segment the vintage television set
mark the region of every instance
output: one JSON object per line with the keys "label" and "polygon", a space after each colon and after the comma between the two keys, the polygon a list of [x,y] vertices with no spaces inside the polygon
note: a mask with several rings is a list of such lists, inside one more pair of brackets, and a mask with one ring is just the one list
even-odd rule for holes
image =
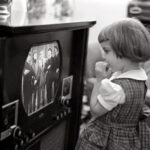
{"label": "vintage television set", "polygon": [[82,99],[83,89],[83,80],[85,60],[86,58],[89,28],[95,24],[95,21],[85,21],[75,22],[70,22],[53,24],[36,22],[36,24],[27,23],[23,25],[12,24],[6,25],[0,25],[0,149],[7,150],[73,150],[77,140],[79,132],[80,119]]}

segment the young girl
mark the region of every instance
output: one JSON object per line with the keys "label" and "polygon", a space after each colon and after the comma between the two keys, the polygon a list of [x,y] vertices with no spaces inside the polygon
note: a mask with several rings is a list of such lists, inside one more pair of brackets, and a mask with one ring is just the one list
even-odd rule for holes
{"label": "young girl", "polygon": [[[100,62],[96,64],[96,80],[91,96],[90,104],[91,112],[94,116],[87,126],[81,134],[79,138],[76,146],[76,150],[150,150],[150,131],[144,119],[140,120],[141,116],[145,102],[145,97],[147,89],[145,82],[147,80],[147,76],[144,70],[140,67],[140,63],[147,61],[150,57],[150,34],[140,21],[135,19],[127,18],[120,21],[114,23],[103,29],[100,33],[98,39],[103,51],[105,63]],[[110,70],[109,67],[113,73],[111,77],[107,78],[110,74]]]}

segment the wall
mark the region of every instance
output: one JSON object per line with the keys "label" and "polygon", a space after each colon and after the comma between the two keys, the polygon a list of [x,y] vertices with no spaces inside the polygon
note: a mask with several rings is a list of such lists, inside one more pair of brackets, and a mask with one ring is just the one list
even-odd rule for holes
{"label": "wall", "polygon": [[118,20],[122,18],[126,17],[127,11],[127,6],[130,0],[73,0],[75,1],[75,5],[74,10],[75,10],[74,17],[78,19],[79,18],[83,18],[89,20],[96,20],[97,22],[97,23],[90,31],[89,42],[97,42],[97,37],[100,30],[105,26],[113,22],[114,21]]}
{"label": "wall", "polygon": [[[74,14],[73,19],[77,20],[81,19],[88,20],[96,20],[97,22],[97,24],[93,27],[90,30],[89,42],[97,42],[97,39],[99,31],[105,26],[121,18],[122,18],[126,17],[127,11],[127,6],[130,0],[68,0],[73,8],[74,10]],[[11,16],[12,21],[15,20],[20,24],[24,23],[25,19],[25,13],[24,13],[27,1],[30,1],[28,0],[13,0],[12,11],[12,18]],[[55,8],[54,9],[52,4],[53,4],[55,0],[43,0],[46,4],[46,10],[48,13],[48,19],[50,19],[52,23],[54,20],[56,23],[56,19],[55,19],[51,17],[50,16],[54,15],[52,14]],[[17,14],[17,18],[16,16]]]}

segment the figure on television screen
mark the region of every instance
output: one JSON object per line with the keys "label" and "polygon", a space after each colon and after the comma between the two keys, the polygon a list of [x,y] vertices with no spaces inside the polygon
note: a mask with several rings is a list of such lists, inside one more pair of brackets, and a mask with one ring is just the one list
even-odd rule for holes
{"label": "figure on television screen", "polygon": [[34,93],[35,93],[36,97],[35,103],[33,104],[35,108],[34,109],[34,110],[38,110],[39,108],[39,101],[38,103],[39,95],[39,89],[40,75],[40,69],[38,63],[38,58],[37,51],[33,51],[33,61],[32,66],[33,66],[36,77],[37,82]]}
{"label": "figure on television screen", "polygon": [[48,103],[50,103],[52,98],[54,95],[53,96],[54,93],[52,91],[52,85],[54,74],[52,68],[53,64],[52,53],[52,48],[50,47],[47,52],[47,57],[48,55],[44,70],[46,78],[45,84],[47,93]]}
{"label": "figure on television screen", "polygon": [[27,112],[31,112],[33,108],[32,109],[32,104],[34,100],[35,102],[35,95],[36,97],[34,90],[35,92],[36,82],[36,76],[32,66],[32,58],[31,54],[29,54],[25,63],[23,78],[23,84],[24,82],[23,86],[24,94],[23,92],[24,96],[23,97],[24,101],[24,105],[25,109]]}
{"label": "figure on television screen", "polygon": [[34,105],[35,105],[35,110],[37,110],[43,106],[44,105],[43,102],[43,97],[42,99],[43,93],[43,85],[44,79],[42,71],[43,66],[43,62],[42,57],[43,57],[42,55],[44,54],[40,53],[39,52],[36,48],[34,51],[34,58],[33,63],[34,69],[36,76],[37,81],[37,85],[35,90],[36,94],[36,101]]}
{"label": "figure on television screen", "polygon": [[46,80],[44,70],[46,62],[45,53],[44,49],[43,51],[42,49],[39,54],[39,60],[38,58],[40,70],[40,77],[39,88],[40,102],[40,107],[41,107],[47,104],[47,95],[45,93],[45,78]]}
{"label": "figure on television screen", "polygon": [[54,75],[55,87],[54,85],[55,89],[56,89],[59,77],[60,65],[60,57],[58,47],[59,46],[55,45],[53,51],[53,59],[54,57],[53,61],[54,61],[53,69],[55,76]]}

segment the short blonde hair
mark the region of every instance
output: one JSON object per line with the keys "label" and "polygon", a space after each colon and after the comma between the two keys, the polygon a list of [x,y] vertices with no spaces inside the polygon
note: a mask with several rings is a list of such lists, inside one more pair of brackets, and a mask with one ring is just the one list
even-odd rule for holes
{"label": "short blonde hair", "polygon": [[146,28],[139,20],[131,18],[126,18],[114,23],[113,23],[101,30],[101,31],[98,37],[99,42],[101,43],[101,42],[109,40],[110,43],[114,51],[118,57],[122,58],[122,57],[130,59],[131,61],[138,62],[142,62],[147,61],[150,57],[150,34]]}

